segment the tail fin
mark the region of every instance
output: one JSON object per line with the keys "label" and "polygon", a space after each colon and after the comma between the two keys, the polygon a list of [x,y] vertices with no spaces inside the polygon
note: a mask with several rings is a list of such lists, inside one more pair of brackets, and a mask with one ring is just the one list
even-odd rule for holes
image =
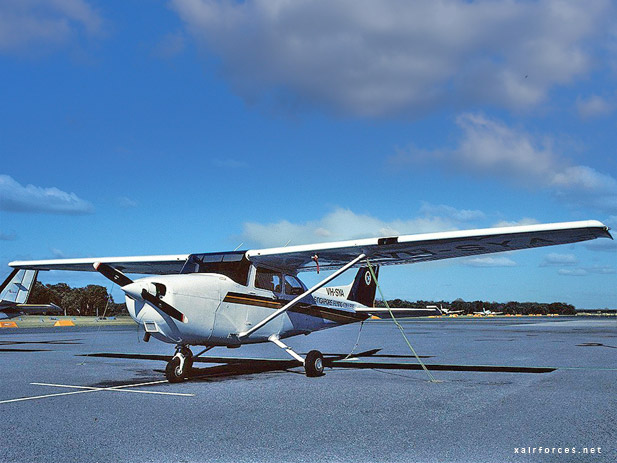
{"label": "tail fin", "polygon": [[31,290],[34,285],[38,271],[34,270],[15,269],[3,283],[0,287],[0,301],[11,302],[18,304],[22,304],[26,303]]}
{"label": "tail fin", "polygon": [[[353,301],[358,302],[368,307],[373,307],[377,286],[368,267],[361,267],[357,273],[347,299]],[[376,277],[378,277],[379,271],[379,266],[372,266]]]}
{"label": "tail fin", "polygon": [[62,313],[62,309],[56,305],[51,303],[47,304],[27,304],[30,293],[35,284],[38,271],[34,270],[15,269],[0,286],[0,319],[14,318],[22,314],[45,314],[50,312],[57,313]]}

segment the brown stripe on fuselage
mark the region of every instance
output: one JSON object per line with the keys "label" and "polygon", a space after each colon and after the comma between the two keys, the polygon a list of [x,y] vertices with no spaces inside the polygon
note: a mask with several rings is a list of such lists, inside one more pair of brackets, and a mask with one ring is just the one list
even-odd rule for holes
{"label": "brown stripe on fuselage", "polygon": [[[362,313],[350,312],[339,310],[329,307],[323,306],[311,305],[304,303],[298,303],[288,311],[325,319],[341,324],[351,323],[367,319],[369,315]],[[278,302],[268,298],[257,296],[238,293],[228,293],[223,300],[224,302],[277,309],[281,308],[287,301]]]}

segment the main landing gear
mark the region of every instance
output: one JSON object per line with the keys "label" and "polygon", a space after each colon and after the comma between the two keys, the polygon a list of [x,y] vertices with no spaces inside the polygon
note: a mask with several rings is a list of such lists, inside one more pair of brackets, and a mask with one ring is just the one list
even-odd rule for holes
{"label": "main landing gear", "polygon": [[311,350],[304,359],[304,363],[305,373],[307,377],[317,377],[325,375],[324,371],[323,356],[318,350]]}
{"label": "main landing gear", "polygon": [[282,342],[277,335],[272,335],[269,340],[286,351],[289,355],[303,364],[305,369],[305,373],[307,377],[318,377],[324,375],[324,361],[322,353],[317,350],[312,350],[307,354],[306,358],[303,358],[293,350],[293,349]]}
{"label": "main landing gear", "polygon": [[165,370],[165,374],[166,378],[170,383],[174,383],[182,381],[187,378],[191,370],[193,362],[193,355],[190,349],[186,346],[177,346],[175,355],[172,358],[168,363]]}

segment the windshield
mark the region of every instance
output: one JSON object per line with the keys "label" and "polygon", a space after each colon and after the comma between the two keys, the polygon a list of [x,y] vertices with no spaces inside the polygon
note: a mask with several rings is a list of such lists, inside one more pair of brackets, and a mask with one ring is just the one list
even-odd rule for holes
{"label": "windshield", "polygon": [[190,255],[181,272],[182,273],[212,273],[224,275],[236,282],[242,285],[247,285],[250,263],[245,257],[245,251],[236,251],[238,252],[218,253],[194,254]]}

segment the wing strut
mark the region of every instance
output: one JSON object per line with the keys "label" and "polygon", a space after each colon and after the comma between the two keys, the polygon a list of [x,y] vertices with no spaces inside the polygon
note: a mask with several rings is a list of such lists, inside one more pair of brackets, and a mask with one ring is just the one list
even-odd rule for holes
{"label": "wing strut", "polygon": [[238,338],[243,338],[247,337],[254,332],[259,329],[272,320],[284,313],[296,304],[302,299],[319,289],[366,257],[365,253],[360,255],[320,282],[292,300],[291,301],[257,324],[250,329],[244,332],[238,333]]}

